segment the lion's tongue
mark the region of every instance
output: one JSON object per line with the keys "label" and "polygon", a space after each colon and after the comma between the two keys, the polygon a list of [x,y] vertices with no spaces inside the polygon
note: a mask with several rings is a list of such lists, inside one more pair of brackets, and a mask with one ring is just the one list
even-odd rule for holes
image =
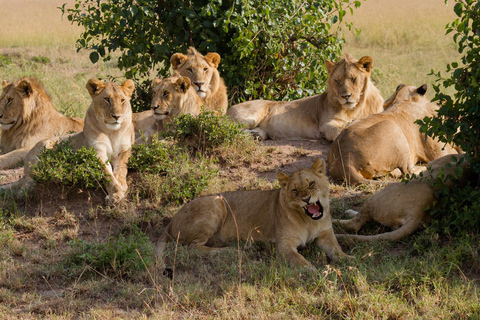
{"label": "lion's tongue", "polygon": [[320,215],[319,209],[320,211],[320,206],[316,203],[313,204],[309,205],[307,208],[308,212],[312,214],[313,216],[317,216]]}

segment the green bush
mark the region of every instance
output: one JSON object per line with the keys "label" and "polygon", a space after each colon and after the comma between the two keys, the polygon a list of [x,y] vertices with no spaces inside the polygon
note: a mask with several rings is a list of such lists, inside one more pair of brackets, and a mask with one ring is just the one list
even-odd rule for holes
{"label": "green bush", "polygon": [[164,204],[172,203],[181,204],[196,197],[209,186],[211,180],[219,171],[213,167],[213,161],[206,158],[199,154],[194,158],[191,159],[188,152],[170,142],[167,142],[154,138],[151,144],[138,145],[132,147],[132,155],[129,161],[129,168],[136,171],[139,171],[142,182],[136,186],[136,190],[140,197],[145,198],[151,198],[160,197]]}
{"label": "green bush", "polygon": [[172,122],[167,125],[167,130],[164,136],[168,138],[172,138],[174,141],[186,144],[195,151],[205,152],[221,145],[230,144],[245,135],[242,125],[236,123],[227,116],[216,116],[212,111],[204,112],[197,116],[193,116],[189,114],[178,115]]}
{"label": "green bush", "polygon": [[[465,188],[455,188],[451,191],[441,187],[437,193],[441,200],[440,206],[432,211],[433,216],[445,218],[441,227],[462,233],[468,230],[477,230],[480,223],[480,216],[477,211],[480,206],[478,173],[480,172],[480,76],[480,18],[480,2],[471,0],[455,0],[454,10],[458,17],[456,20],[446,26],[446,33],[453,33],[453,38],[458,46],[458,51],[462,54],[461,63],[453,62],[447,65],[446,71],[450,75],[443,78],[440,72],[435,73],[432,69],[432,74],[437,75],[437,83],[434,87],[436,93],[435,98],[441,105],[437,116],[430,118],[426,118],[418,122],[421,126],[421,131],[446,143],[453,143],[461,147],[466,153],[465,157],[478,177]],[[457,91],[453,97],[441,92],[442,88],[452,87]]]}
{"label": "green bush", "polygon": [[[305,0],[301,1],[281,0],[200,0],[196,1],[156,0],[120,0],[107,2],[95,0],[77,0],[73,8],[67,8],[66,3],[60,8],[71,22],[83,26],[85,30],[77,41],[77,48],[91,50],[90,59],[94,64],[101,58],[105,61],[110,60],[114,51],[120,51],[118,66],[125,71],[126,78],[143,79],[152,68],[163,76],[169,75],[170,57],[176,52],[185,52],[189,46],[195,46],[201,53],[218,52],[222,58],[219,69],[230,91],[231,103],[253,98],[280,99],[295,99],[323,91],[327,75],[323,65],[326,59],[336,59],[342,48],[343,36],[339,27],[346,13],[360,6],[361,1],[343,0]],[[353,25],[345,24],[349,29]],[[141,104],[135,100],[134,105]]]}
{"label": "green bush", "polygon": [[135,226],[133,232],[134,233],[126,235],[122,234],[116,237],[111,237],[106,243],[90,242],[80,239],[73,240],[68,243],[73,250],[67,257],[65,262],[67,266],[83,266],[87,265],[91,268],[104,274],[109,274],[117,276],[131,276],[140,270],[144,270],[152,265],[155,260],[153,247],[149,238]]}
{"label": "green bush", "polygon": [[56,183],[77,188],[91,188],[95,189],[108,184],[108,180],[107,175],[104,170],[104,166],[97,156],[95,149],[93,147],[87,148],[83,146],[78,150],[74,150],[69,140],[58,142],[53,149],[48,149],[44,148],[40,154],[38,163],[32,166],[31,171],[31,178],[38,183]]}

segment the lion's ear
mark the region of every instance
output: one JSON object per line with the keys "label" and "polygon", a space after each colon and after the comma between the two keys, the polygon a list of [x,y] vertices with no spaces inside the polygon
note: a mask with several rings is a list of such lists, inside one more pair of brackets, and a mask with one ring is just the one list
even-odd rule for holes
{"label": "lion's ear", "polygon": [[15,87],[15,89],[19,95],[23,98],[27,98],[31,96],[33,93],[33,89],[31,83],[26,79],[22,79]]}
{"label": "lion's ear", "polygon": [[3,80],[2,83],[3,88],[7,87],[9,84],[6,80]]}
{"label": "lion's ear", "polygon": [[328,60],[325,61],[325,66],[327,70],[328,73],[331,74],[333,73],[335,65],[334,63]]}
{"label": "lion's ear", "polygon": [[181,53],[176,53],[171,57],[170,61],[173,68],[173,69],[177,69],[181,64],[188,60],[188,57],[185,55]]}
{"label": "lion's ear", "polygon": [[326,174],[326,165],[324,160],[320,158],[317,158],[314,163],[312,167],[312,171],[315,173],[320,174]]}
{"label": "lion's ear", "polygon": [[121,86],[124,93],[127,97],[131,97],[135,88],[135,84],[134,83],[131,79],[127,79]]}
{"label": "lion's ear", "polygon": [[154,81],[153,82],[154,86],[156,86],[160,83],[161,83],[162,80],[159,78],[155,77]]}
{"label": "lion's ear", "polygon": [[373,58],[372,58],[368,56],[364,56],[356,63],[357,67],[364,70],[368,72],[370,72],[373,67]]}
{"label": "lion's ear", "polygon": [[290,177],[290,176],[282,172],[278,172],[277,175],[277,179],[282,189],[286,187],[289,181]]}
{"label": "lion's ear", "polygon": [[427,84],[423,84],[423,85],[417,88],[416,91],[419,94],[423,96],[427,91]]}
{"label": "lion's ear", "polygon": [[86,87],[91,97],[93,97],[99,94],[105,87],[104,83],[101,81],[97,79],[94,78],[87,81]]}
{"label": "lion's ear", "polygon": [[219,62],[220,64],[221,59],[219,54],[214,52],[210,52],[205,55],[206,62],[212,65],[216,68],[218,68]]}
{"label": "lion's ear", "polygon": [[191,82],[189,78],[187,77],[181,77],[176,81],[176,85],[177,89],[178,89],[184,93],[186,93],[189,88],[190,88],[191,84]]}

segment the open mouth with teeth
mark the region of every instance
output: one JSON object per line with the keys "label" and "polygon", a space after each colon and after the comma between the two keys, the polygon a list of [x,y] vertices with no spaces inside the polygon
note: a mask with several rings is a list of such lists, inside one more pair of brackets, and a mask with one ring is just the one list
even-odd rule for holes
{"label": "open mouth with teeth", "polygon": [[305,206],[303,208],[306,214],[310,216],[313,220],[317,220],[321,218],[323,215],[324,209],[322,205],[321,205],[319,201],[315,202],[317,203],[308,204]]}

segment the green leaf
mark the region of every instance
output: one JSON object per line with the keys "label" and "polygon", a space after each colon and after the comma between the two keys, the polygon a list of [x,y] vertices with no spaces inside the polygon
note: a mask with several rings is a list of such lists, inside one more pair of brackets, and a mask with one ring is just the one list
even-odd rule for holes
{"label": "green leaf", "polygon": [[99,58],[99,54],[96,52],[91,52],[89,56],[91,62],[95,64],[97,61],[98,63]]}

